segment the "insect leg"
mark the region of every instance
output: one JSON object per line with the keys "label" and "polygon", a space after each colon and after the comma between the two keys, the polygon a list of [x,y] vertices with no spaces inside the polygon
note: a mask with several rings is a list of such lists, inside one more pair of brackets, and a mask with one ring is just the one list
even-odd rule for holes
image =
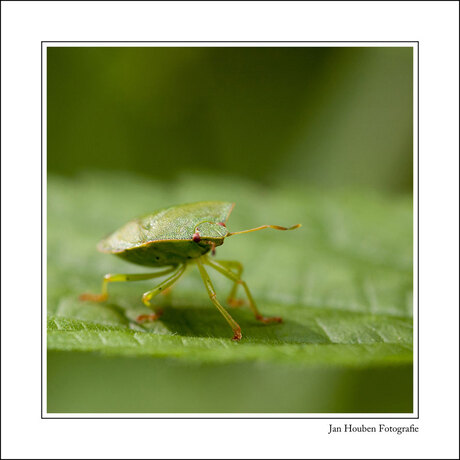
{"label": "insect leg", "polygon": [[278,317],[264,317],[259,311],[245,281],[244,281],[225,266],[216,261],[206,258],[204,260],[206,264],[212,267],[228,278],[243,286],[249,301],[249,305],[254,314],[256,319],[264,323],[278,322],[282,322],[282,318]]}
{"label": "insect leg", "polygon": [[[180,278],[185,270],[186,266],[185,264],[180,266],[173,274],[173,275],[165,280],[153,289],[144,293],[142,299],[143,303],[148,307],[153,309],[150,303],[150,301],[153,297],[166,290]],[[157,319],[161,316],[162,312],[157,310],[154,314],[146,314],[140,315],[135,319],[139,322],[142,322],[148,320],[152,321]]]}
{"label": "insect leg", "polygon": [[[239,283],[235,281],[226,302],[233,307],[238,307],[244,304],[244,301],[240,299],[236,299],[236,294]],[[234,269],[236,272],[236,277],[240,278],[243,271],[243,266],[240,262],[236,261],[225,261],[219,260],[218,263],[231,270]]]}
{"label": "insect leg", "polygon": [[200,258],[199,257],[196,261],[202,278],[206,288],[209,296],[211,300],[220,312],[225,318],[229,324],[232,328],[234,335],[232,340],[239,341],[242,336],[240,327],[220,303],[217,299],[217,296],[211,281],[207,272],[206,271]]}
{"label": "insect leg", "polygon": [[113,282],[138,281],[150,279],[163,276],[168,274],[177,269],[175,266],[168,269],[158,272],[154,273],[138,274],[105,274],[102,285],[102,290],[101,294],[91,294],[87,293],[80,295],[79,299],[85,301],[89,300],[92,301],[101,302],[107,300],[108,296],[108,283]]}
{"label": "insect leg", "polygon": [[151,307],[150,300],[161,292],[165,290],[177,281],[181,277],[185,270],[186,266],[185,264],[180,265],[178,269],[174,268],[176,271],[172,275],[172,276],[168,278],[161,283],[153,289],[144,293],[142,300],[146,306]]}

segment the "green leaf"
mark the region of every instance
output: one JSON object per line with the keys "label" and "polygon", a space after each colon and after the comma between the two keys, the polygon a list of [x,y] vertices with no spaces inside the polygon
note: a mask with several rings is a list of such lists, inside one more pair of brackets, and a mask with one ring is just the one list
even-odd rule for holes
{"label": "green leaf", "polygon": [[[48,177],[47,273],[48,285],[48,410],[52,412],[346,412],[410,412],[412,408],[412,202],[411,196],[384,196],[361,190],[325,191],[289,186],[268,189],[228,177],[183,177],[174,183],[151,182],[136,176],[96,174],[69,179]],[[237,204],[227,224],[230,232],[267,224],[288,226],[302,222],[303,228],[290,232],[265,231],[235,236],[217,249],[216,260],[239,260],[245,267],[244,276],[263,315],[283,316],[283,324],[264,325],[256,321],[247,307],[228,309],[243,331],[243,341],[231,342],[232,330],[210,301],[196,269],[193,265],[168,295],[154,300],[165,311],[159,322],[137,325],[136,316],[150,311],[141,303],[142,293],[152,288],[159,280],[111,284],[107,303],[81,302],[77,297],[84,292],[99,292],[104,273],[139,273],[149,271],[96,251],[97,241],[129,220],[165,206],[203,200],[233,201]],[[209,268],[219,298],[224,303],[232,284]],[[219,389],[226,387],[229,370],[246,378],[236,378],[224,399]],[[96,374],[112,388],[109,394],[94,379]],[[129,374],[137,383],[139,391],[131,392]],[[193,391],[206,392],[206,400],[194,397]],[[155,384],[155,399],[146,391]],[[179,382],[186,380],[190,386],[186,391]],[[255,381],[259,387],[254,400]],[[279,396],[287,390],[290,396]]]}

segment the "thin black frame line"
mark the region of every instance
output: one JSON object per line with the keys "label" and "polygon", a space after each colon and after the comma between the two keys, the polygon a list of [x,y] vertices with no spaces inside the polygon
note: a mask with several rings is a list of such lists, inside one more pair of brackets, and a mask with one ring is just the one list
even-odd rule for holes
{"label": "thin black frame line", "polygon": [[[50,419],[144,419],[162,419],[166,420],[185,419],[195,420],[204,419],[274,419],[283,419],[294,420],[292,419],[335,420],[345,419],[354,420],[420,420],[420,393],[419,389],[420,383],[420,349],[419,286],[419,175],[419,153],[420,149],[419,144],[419,104],[420,100],[419,93],[419,55],[420,41],[252,41],[248,42],[242,41],[200,41],[196,42],[190,41],[41,41],[41,163],[41,283],[41,380],[40,384],[41,390],[41,419],[45,420]],[[43,191],[43,57],[47,43],[411,43],[416,45],[417,55],[417,319],[417,401],[416,416],[402,417],[90,417],[86,416],[78,417],[64,417],[44,416],[43,399],[43,305]]]}
{"label": "thin black frame line", "polygon": [[84,416],[80,417],[60,417],[48,416],[46,417],[40,417],[44,420],[53,420],[57,419],[64,420],[99,420],[103,419],[110,420],[150,420],[154,419],[163,420],[207,420],[211,419],[216,420],[222,419],[223,420],[255,420],[303,420],[361,420],[415,420],[420,417],[88,417]]}
{"label": "thin black frame line", "polygon": [[43,366],[43,330],[44,326],[43,321],[43,293],[44,289],[43,268],[43,236],[44,238],[43,224],[44,220],[43,215],[43,117],[43,54],[46,47],[42,41],[41,43],[41,50],[40,81],[41,105],[40,109],[41,127],[40,139],[41,163],[40,179],[41,187],[41,264],[40,268],[41,274],[41,339],[40,347],[41,351],[41,391],[40,397],[41,401],[41,417],[43,420],[43,414],[44,410],[43,403],[43,393],[44,389],[43,380],[44,373]]}
{"label": "thin black frame line", "polygon": [[[247,0],[225,0],[228,2],[241,2],[243,3]],[[400,0],[385,0],[387,4],[388,3],[396,3]],[[290,0],[290,2],[301,2],[305,3],[305,0]],[[265,2],[274,2],[278,1],[279,3],[279,0],[262,0]],[[94,0],[77,0],[81,3],[82,2],[90,2]],[[151,0],[136,0],[139,2],[151,2]],[[456,2],[459,0],[446,0],[444,1],[451,2]],[[111,0],[114,2],[119,2],[124,1],[126,0]],[[367,1],[365,0],[357,0],[359,3]],[[415,2],[419,0],[417,0],[409,0],[409,2]],[[165,0],[169,2],[173,2],[176,0]],[[211,0],[203,0],[206,2],[213,1]],[[429,0],[422,0],[424,2]],[[258,1],[263,1],[261,0],[255,0]]]}
{"label": "thin black frame line", "polygon": [[419,114],[420,108],[419,106],[420,102],[420,98],[419,93],[420,85],[419,81],[420,77],[419,67],[420,61],[419,48],[419,44],[417,41],[417,418],[421,417],[420,416],[420,346],[420,313],[419,302],[420,304],[419,295],[419,268],[420,264],[419,253],[419,218],[419,183],[420,185],[419,174],[420,168],[419,163],[420,159],[419,154],[420,145],[419,141],[420,137],[419,122],[420,118]]}
{"label": "thin black frame line", "polygon": [[383,40],[367,41],[358,41],[354,40],[346,41],[148,41],[142,40],[134,41],[109,41],[105,40],[99,41],[71,41],[65,40],[61,41],[57,40],[45,40],[40,43],[43,43],[105,43],[193,43],[262,43],[409,43],[418,44],[418,41],[406,40],[393,40],[387,41]]}

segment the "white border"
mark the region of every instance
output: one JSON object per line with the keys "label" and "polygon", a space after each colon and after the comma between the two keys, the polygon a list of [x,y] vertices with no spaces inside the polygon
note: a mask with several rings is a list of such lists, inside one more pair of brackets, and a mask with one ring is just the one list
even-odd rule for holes
{"label": "white border", "polygon": [[[5,2],[1,4],[2,88],[2,170],[2,253],[2,323],[2,405],[2,458],[410,458],[459,458],[458,441],[459,426],[458,279],[459,169],[458,116],[459,84],[459,3],[455,1],[344,2],[160,2]],[[40,181],[40,58],[41,40],[75,40],[409,40],[419,41],[420,141],[419,288],[420,404],[419,433],[407,436],[360,434],[332,436],[327,435],[329,420],[71,420],[40,419],[41,329],[36,326],[41,320]]]}
{"label": "white border", "polygon": [[[43,368],[42,380],[43,418],[57,419],[68,418],[104,418],[108,419],[127,418],[134,418],[145,419],[156,418],[175,419],[179,418],[192,419],[200,418],[205,419],[211,418],[216,419],[222,418],[247,419],[255,418],[260,419],[273,418],[308,419],[349,419],[353,420],[362,419],[418,419],[418,295],[418,236],[417,193],[418,185],[418,42],[301,42],[272,42],[268,43],[252,42],[221,42],[217,43],[199,42],[169,42],[165,43],[145,42],[117,42],[113,43],[101,42],[42,42],[42,81],[43,101],[42,114],[43,126],[42,130],[43,168],[42,174],[43,184],[43,260],[42,268],[44,276],[43,289],[43,327],[42,331],[43,343]],[[47,405],[46,392],[46,264],[47,257],[46,246],[46,154],[47,148],[46,99],[46,50],[50,47],[83,47],[183,47],[235,47],[334,47],[413,47],[413,110],[414,130],[413,143],[414,193],[413,197],[414,209],[414,257],[413,310],[414,314],[413,319],[414,330],[413,401],[414,412],[410,413],[237,413],[224,414],[204,413],[79,413],[48,413],[46,409]]]}

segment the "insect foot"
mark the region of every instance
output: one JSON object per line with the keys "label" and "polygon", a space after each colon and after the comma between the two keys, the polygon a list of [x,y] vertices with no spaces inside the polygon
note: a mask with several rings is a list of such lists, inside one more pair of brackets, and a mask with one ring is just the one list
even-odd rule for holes
{"label": "insect foot", "polygon": [[230,298],[227,299],[227,302],[230,307],[236,308],[240,307],[245,304],[244,300],[230,297]]}
{"label": "insect foot", "polygon": [[144,314],[137,316],[136,321],[140,323],[151,321],[154,321],[160,318],[163,313],[163,311],[162,310],[158,310],[156,313],[152,314]]}
{"label": "insect foot", "polygon": [[81,301],[85,301],[102,302],[107,300],[108,296],[107,294],[96,294],[84,293],[79,296],[79,300]]}
{"label": "insect foot", "polygon": [[276,322],[277,323],[282,323],[283,321],[281,317],[264,317],[260,315],[259,315],[255,318],[265,324]]}
{"label": "insect foot", "polygon": [[152,297],[151,292],[150,294],[150,290],[149,292],[144,293],[142,298],[142,302],[148,307],[151,307],[150,300]]}
{"label": "insect foot", "polygon": [[234,335],[232,339],[234,341],[240,341],[242,337],[241,329],[238,329],[234,330]]}

